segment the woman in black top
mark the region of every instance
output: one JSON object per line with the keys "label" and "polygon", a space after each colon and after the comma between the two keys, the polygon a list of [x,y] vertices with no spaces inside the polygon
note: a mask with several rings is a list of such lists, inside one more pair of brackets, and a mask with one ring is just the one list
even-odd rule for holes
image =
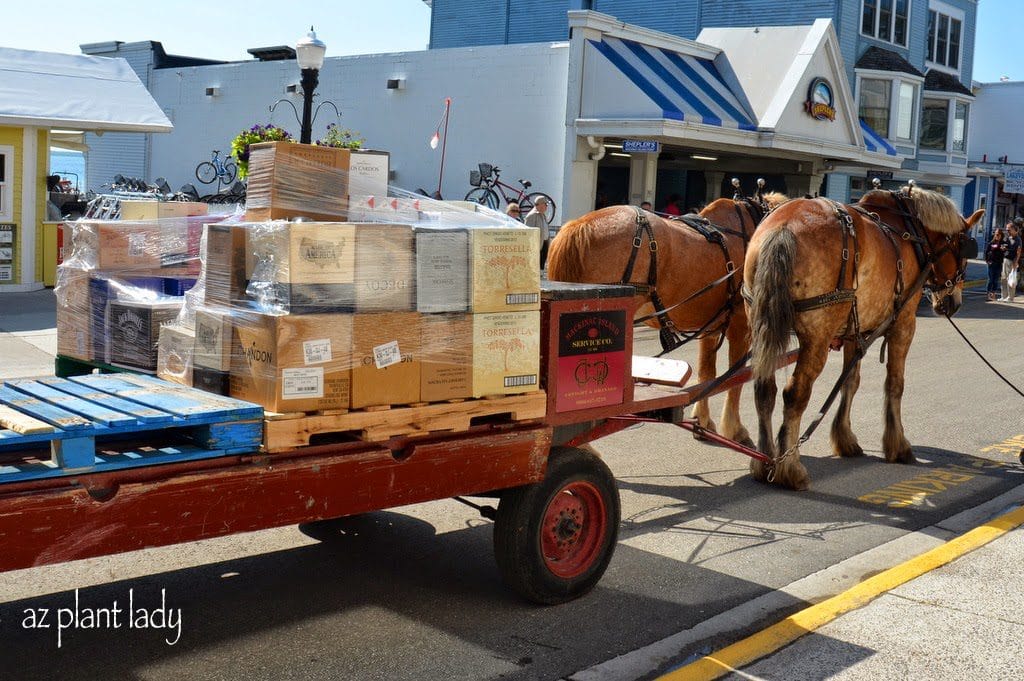
{"label": "woman in black top", "polygon": [[1000,293],[1000,280],[1004,255],[1004,234],[1001,228],[997,228],[994,233],[991,240],[987,246],[985,253],[985,258],[988,268],[987,301],[994,301]]}

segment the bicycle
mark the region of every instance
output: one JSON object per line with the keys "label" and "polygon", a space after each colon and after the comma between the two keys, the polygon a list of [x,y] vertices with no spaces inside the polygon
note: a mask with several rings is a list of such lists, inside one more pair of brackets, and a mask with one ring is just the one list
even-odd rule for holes
{"label": "bicycle", "polygon": [[506,205],[514,202],[519,204],[523,215],[533,209],[537,199],[543,196],[547,201],[548,208],[545,212],[545,219],[549,225],[553,222],[556,209],[555,203],[550,196],[542,192],[528,192],[533,183],[527,180],[519,179],[522,190],[500,181],[500,169],[488,163],[479,163],[478,170],[470,171],[470,184],[474,186],[463,199],[485,205],[494,210],[498,209],[500,203],[499,196],[505,201]]}
{"label": "bicycle", "polygon": [[198,164],[195,170],[195,176],[202,184],[211,184],[216,180],[225,185],[230,185],[236,177],[237,169],[234,162],[227,158],[223,161],[219,156],[219,150],[213,150],[211,161],[205,161]]}

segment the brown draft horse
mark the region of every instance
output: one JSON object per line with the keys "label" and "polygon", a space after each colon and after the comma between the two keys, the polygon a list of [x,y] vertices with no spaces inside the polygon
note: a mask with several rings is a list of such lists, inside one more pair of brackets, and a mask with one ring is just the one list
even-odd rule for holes
{"label": "brown draft horse", "polygon": [[[807,489],[809,478],[799,459],[799,425],[814,383],[824,366],[830,347],[844,349],[844,373],[849,372],[831,430],[831,444],[835,454],[844,458],[864,455],[850,427],[850,407],[859,383],[859,358],[866,348],[858,343],[883,335],[888,350],[883,448],[887,462],[914,463],[914,456],[904,434],[901,412],[906,356],[916,329],[915,313],[926,281],[933,290],[932,307],[938,314],[951,315],[960,307],[966,257],[976,257],[977,244],[966,233],[985,213],[979,210],[965,221],[951,200],[941,194],[909,186],[898,192],[876,190],[866,193],[857,205],[845,206],[822,198],[793,200],[769,215],[760,225],[746,254],[744,278],[751,290],[744,291],[752,333],[752,364],[760,450],[772,458],[772,464],[751,461],[752,476],[795,489]],[[783,394],[783,418],[776,442],[772,443],[772,416],[777,390],[774,374],[777,358],[786,350],[792,329],[800,342],[797,362]]]}
{"label": "brown draft horse", "polygon": [[[722,198],[711,202],[699,215],[720,231],[724,246],[716,244],[682,221],[672,220],[626,205],[608,207],[591,212],[562,226],[551,244],[548,260],[548,277],[555,281],[608,284],[622,282],[631,254],[636,254],[629,282],[638,284],[637,318],[655,311],[650,292],[640,293],[649,281],[651,255],[650,238],[657,241],[656,296],[664,307],[674,306],[727,274],[727,267],[735,267],[736,275],[729,286],[724,282],[670,310],[667,316],[679,331],[692,332],[704,329],[699,335],[698,377],[700,381],[710,381],[716,376],[716,357],[722,334],[729,342],[730,365],[745,355],[750,345],[746,313],[738,298],[740,267],[747,242],[763,214],[763,208],[748,201]],[[740,421],[738,410],[741,387],[730,389],[722,413],[719,432],[730,439],[753,444],[748,432]],[[708,403],[705,398],[694,405],[693,416],[702,427],[712,430],[716,428],[710,417]],[[641,213],[652,230],[639,248],[634,250],[634,240],[639,238],[638,223]],[[769,211],[788,199],[783,194],[767,193],[761,199]],[[645,322],[653,328],[662,328],[656,318]]]}

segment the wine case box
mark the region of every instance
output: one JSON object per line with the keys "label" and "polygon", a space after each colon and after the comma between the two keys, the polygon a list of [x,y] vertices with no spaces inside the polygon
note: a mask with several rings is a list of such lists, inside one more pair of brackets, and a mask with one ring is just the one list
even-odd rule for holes
{"label": "wine case box", "polygon": [[536,229],[500,228],[474,228],[468,230],[470,242],[471,293],[470,310],[475,313],[483,313],[540,310],[539,234]]}
{"label": "wine case box", "polygon": [[154,220],[158,219],[203,216],[208,214],[208,204],[198,202],[139,200],[121,200],[120,205],[120,219],[125,221],[136,220]]}
{"label": "wine case box", "polygon": [[61,264],[58,269],[58,291],[56,312],[57,352],[64,356],[90,361],[94,359],[92,337],[92,310],[90,298],[89,279],[88,271],[68,267]]}
{"label": "wine case box", "polygon": [[415,309],[415,244],[412,226],[397,224],[357,224],[355,228],[356,239],[355,260],[355,308],[357,313],[397,311],[411,311]]}
{"label": "wine case box", "polygon": [[126,300],[112,300],[108,302],[106,315],[108,340],[107,347],[107,363],[155,373],[157,366],[158,347],[160,327],[175,321],[182,306],[183,300],[164,299],[155,302]]}
{"label": "wine case box", "polygon": [[432,402],[473,397],[473,323],[472,316],[464,313],[420,314],[421,342],[420,357],[422,361],[420,387],[422,401]]}
{"label": "wine case box", "polygon": [[222,309],[200,308],[196,310],[194,324],[194,366],[221,372],[229,372],[231,367],[232,337],[232,315],[230,309]]}
{"label": "wine case box", "polygon": [[352,345],[353,358],[352,381],[352,408],[358,408],[373,406],[409,404],[420,401],[421,362],[420,357],[420,314],[413,312],[380,313],[358,314],[353,316]]}
{"label": "wine case box", "polygon": [[416,309],[422,313],[465,312],[469,307],[469,236],[466,230],[423,229],[415,230],[416,274]]}
{"label": "wine case box", "polygon": [[157,377],[166,380],[191,387],[193,383],[193,357],[195,342],[195,333],[193,329],[179,324],[167,324],[160,328],[158,344]]}
{"label": "wine case box", "polygon": [[347,220],[351,151],[344,149],[288,142],[267,142],[250,145],[249,174],[247,193],[246,219],[253,222],[304,217],[312,220],[341,221]]}
{"label": "wine case box", "polygon": [[512,312],[472,314],[472,342],[473,354],[472,365],[473,383],[472,392],[474,397],[532,392],[539,389],[540,353],[540,310]]}
{"label": "wine case box", "polygon": [[91,223],[90,233],[86,240],[95,251],[96,268],[129,276],[198,276],[200,269],[200,244],[204,217],[131,222],[127,221],[99,222]]}
{"label": "wine case box", "polygon": [[281,412],[312,411],[345,408],[349,407],[352,384],[352,362],[353,316],[347,314],[274,315],[236,311],[232,321],[232,342],[230,380],[230,396],[257,403],[272,411]]}

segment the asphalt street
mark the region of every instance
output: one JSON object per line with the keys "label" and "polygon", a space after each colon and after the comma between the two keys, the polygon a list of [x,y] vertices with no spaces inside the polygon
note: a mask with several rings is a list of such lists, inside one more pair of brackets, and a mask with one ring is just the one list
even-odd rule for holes
{"label": "asphalt street", "polygon": [[[0,574],[0,640],[4,645],[4,674],[11,678],[412,679],[634,679],[669,673],[923,553],[1019,503],[1024,474],[1017,457],[1024,434],[1021,400],[975,357],[947,323],[922,307],[909,362],[903,418],[919,464],[913,466],[886,465],[880,455],[882,371],[874,354],[867,359],[852,421],[868,456],[840,461],[828,452],[827,422],[802,450],[813,482],[809,492],[793,493],[752,482],[742,455],[703,443],[671,425],[643,425],[594,443],[618,478],[623,507],[618,548],[607,573],[592,594],[563,606],[540,608],[519,601],[502,583],[492,557],[490,523],[458,503],[442,501],[296,528],[291,527]],[[951,598],[904,613],[890,609],[916,600],[917,580],[786,648],[742,673],[765,678],[821,678],[846,672],[846,678],[943,678],[914,670],[902,650],[932,641],[949,645],[928,621],[979,637],[977,622],[948,612],[976,613],[993,632],[992,644],[1020,633],[1021,619],[1002,596],[986,571],[1020,563],[1020,540],[1017,531],[974,553],[939,570],[948,591],[975,605],[965,609]],[[991,362],[1019,386],[1024,383],[1024,353],[1020,353],[1024,304],[989,303],[970,293],[956,321]],[[23,308],[5,310],[0,322],[4,377],[44,373],[53,313],[44,294],[25,294]],[[171,626],[137,628],[69,626],[61,631],[31,626],[30,614],[73,609],[99,609],[134,598],[135,607],[181,613],[180,637]],[[830,666],[785,673],[805,646],[824,641]],[[815,388],[819,401],[839,372],[835,355]],[[981,646],[954,669],[980,669],[988,650]],[[920,625],[911,639],[891,620],[905,613]],[[654,334],[641,332],[637,354],[656,349]],[[897,639],[866,640],[888,622]],[[747,426],[755,424],[748,392],[742,410]],[[938,475],[948,483],[929,488]]]}

